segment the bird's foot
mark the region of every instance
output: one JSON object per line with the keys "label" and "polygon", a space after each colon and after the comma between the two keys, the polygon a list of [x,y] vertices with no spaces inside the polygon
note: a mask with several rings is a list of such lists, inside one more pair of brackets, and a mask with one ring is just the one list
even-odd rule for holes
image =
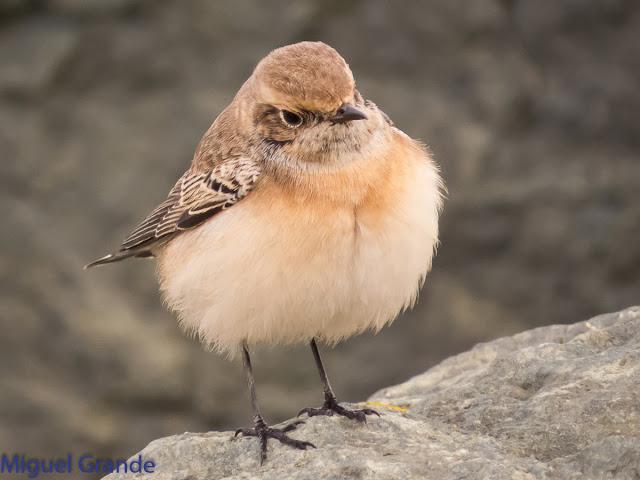
{"label": "bird's foot", "polygon": [[236,430],[234,437],[239,435],[257,437],[260,441],[260,463],[263,464],[267,456],[267,443],[269,438],[275,439],[284,444],[294,448],[304,450],[310,447],[317,448],[312,443],[291,438],[285,434],[296,429],[300,425],[305,423],[301,420],[295,421],[283,428],[276,428],[268,426],[261,417],[257,417],[254,421],[254,427],[247,429],[240,429]]}
{"label": "bird's foot", "polygon": [[366,423],[367,415],[375,415],[379,417],[380,415],[377,411],[368,408],[351,410],[340,406],[335,397],[333,396],[326,396],[323,406],[319,408],[308,407],[301,410],[298,414],[298,416],[305,414],[305,413],[310,417],[322,415],[330,416],[337,415],[343,416],[357,421],[362,423]]}

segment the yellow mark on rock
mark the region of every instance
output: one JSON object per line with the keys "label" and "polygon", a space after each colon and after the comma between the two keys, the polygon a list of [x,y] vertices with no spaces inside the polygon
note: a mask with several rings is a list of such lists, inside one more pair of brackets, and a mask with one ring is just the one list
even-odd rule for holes
{"label": "yellow mark on rock", "polygon": [[384,408],[402,413],[407,413],[409,410],[409,408],[381,402],[377,401],[370,401],[368,402],[364,402],[364,406],[365,405],[372,407],[377,407]]}

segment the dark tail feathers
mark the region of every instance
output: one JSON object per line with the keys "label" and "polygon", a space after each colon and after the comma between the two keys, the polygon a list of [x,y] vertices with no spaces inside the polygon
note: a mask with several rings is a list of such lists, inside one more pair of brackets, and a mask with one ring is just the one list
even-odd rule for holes
{"label": "dark tail feathers", "polygon": [[153,255],[150,251],[142,249],[132,249],[126,250],[119,251],[115,253],[109,254],[85,265],[84,268],[85,270],[93,267],[107,264],[116,262],[132,257],[144,258],[147,257],[152,257]]}

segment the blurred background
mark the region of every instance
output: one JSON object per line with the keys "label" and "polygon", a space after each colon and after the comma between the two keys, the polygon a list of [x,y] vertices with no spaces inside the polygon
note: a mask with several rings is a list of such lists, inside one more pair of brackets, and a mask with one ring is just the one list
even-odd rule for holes
{"label": "blurred background", "polygon": [[[640,302],[640,3],[633,0],[523,0],[339,1],[79,0],[1,0],[0,5],[0,166],[2,218],[0,261],[0,451],[47,455],[89,451],[100,455],[128,457],[155,438],[189,430],[227,429],[250,424],[250,413],[241,366],[208,353],[180,331],[158,296],[153,262],[140,260],[84,272],[83,264],[116,248],[127,233],[163,198],[190,161],[196,142],[264,55],[275,47],[302,40],[323,40],[338,49],[350,64],[362,93],[377,103],[405,132],[428,143],[441,166],[450,192],[442,222],[442,244],[417,308],[378,335],[363,335],[324,353],[328,370],[340,399],[357,401],[385,386],[399,382],[476,343],[542,325],[573,322]],[[258,390],[267,419],[277,421],[290,417],[302,407],[321,403],[321,389],[310,352],[305,348],[261,350],[255,356]]]}

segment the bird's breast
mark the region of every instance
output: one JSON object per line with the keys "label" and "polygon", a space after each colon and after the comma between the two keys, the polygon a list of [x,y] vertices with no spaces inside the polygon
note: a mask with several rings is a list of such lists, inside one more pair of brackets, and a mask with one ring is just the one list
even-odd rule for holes
{"label": "bird's breast", "polygon": [[[306,341],[315,336],[328,341],[336,341],[368,328],[380,328],[414,300],[419,285],[430,267],[437,236],[437,221],[440,198],[439,179],[435,167],[424,151],[401,137],[402,141],[387,156],[369,164],[367,171],[343,172],[323,178],[311,178],[305,188],[297,190],[267,178],[245,199],[194,230],[185,232],[171,241],[158,256],[161,285],[168,304],[176,311],[187,328],[197,331],[206,342],[228,352],[245,339],[251,342],[286,343]],[[335,195],[325,195],[328,188]]]}

